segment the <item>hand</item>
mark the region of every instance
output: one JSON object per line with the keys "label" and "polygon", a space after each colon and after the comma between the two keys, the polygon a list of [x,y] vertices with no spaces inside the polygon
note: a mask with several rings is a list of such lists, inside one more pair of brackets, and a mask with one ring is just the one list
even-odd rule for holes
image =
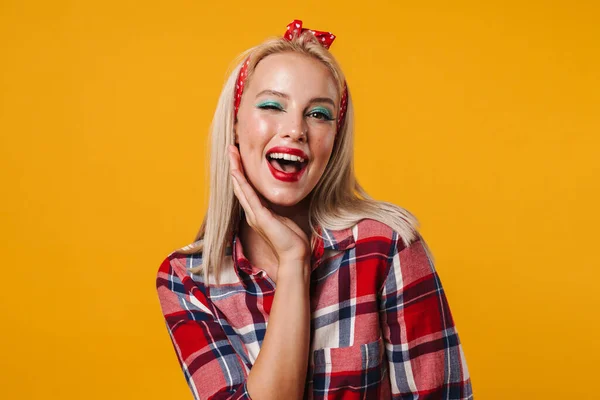
{"label": "hand", "polygon": [[306,235],[295,222],[288,218],[275,214],[263,204],[253,188],[246,179],[242,166],[240,153],[236,146],[229,146],[230,171],[234,188],[234,192],[245,212],[247,222],[267,243],[273,251],[281,265],[282,261],[297,261],[310,264],[310,244]]}

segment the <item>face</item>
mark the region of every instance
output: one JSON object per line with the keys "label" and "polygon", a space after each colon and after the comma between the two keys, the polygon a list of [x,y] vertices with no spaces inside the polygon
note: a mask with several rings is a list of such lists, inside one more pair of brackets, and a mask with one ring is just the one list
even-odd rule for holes
{"label": "face", "polygon": [[292,52],[269,55],[260,61],[244,90],[238,112],[238,119],[235,126],[236,142],[239,146],[243,166],[246,176],[259,195],[273,206],[294,206],[309,195],[323,174],[333,149],[336,132],[339,98],[335,80],[327,67],[315,58]]}

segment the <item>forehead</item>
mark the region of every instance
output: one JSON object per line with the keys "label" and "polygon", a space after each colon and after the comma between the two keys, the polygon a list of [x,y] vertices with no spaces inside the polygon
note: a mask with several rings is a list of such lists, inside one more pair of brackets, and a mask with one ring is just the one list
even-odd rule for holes
{"label": "forehead", "polygon": [[320,97],[326,96],[336,100],[338,96],[336,82],[330,70],[320,61],[312,57],[293,52],[284,52],[270,55],[261,60],[257,65],[251,78],[248,89],[249,92],[257,93],[263,90],[276,90],[294,96]]}

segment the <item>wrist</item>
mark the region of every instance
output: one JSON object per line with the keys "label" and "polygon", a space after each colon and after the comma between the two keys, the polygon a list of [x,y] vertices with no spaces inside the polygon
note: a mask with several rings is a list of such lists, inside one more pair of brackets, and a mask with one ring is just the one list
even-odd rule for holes
{"label": "wrist", "polygon": [[295,281],[301,280],[306,283],[310,282],[311,266],[310,261],[307,259],[304,260],[300,259],[282,259],[279,263],[278,273],[277,271],[278,281],[283,278],[284,279],[291,279]]}

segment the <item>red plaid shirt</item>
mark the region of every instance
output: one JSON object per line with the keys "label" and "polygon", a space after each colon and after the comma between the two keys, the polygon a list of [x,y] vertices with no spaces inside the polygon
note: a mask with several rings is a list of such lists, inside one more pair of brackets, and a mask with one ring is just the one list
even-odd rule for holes
{"label": "red plaid shirt", "polygon": [[[314,252],[311,280],[311,350],[304,399],[473,399],[471,383],[463,351],[439,277],[420,240],[416,240],[406,247],[397,233],[386,225],[370,219],[364,219],[352,228],[338,231],[322,230],[325,240],[320,240]],[[221,287],[206,285],[202,276],[189,273],[184,269],[201,265],[202,254],[187,255],[173,252],[164,260],[157,274],[157,291],[167,328],[184,375],[195,399],[250,399],[246,387],[246,378],[258,354],[265,335],[276,285],[265,272],[253,266],[244,256],[239,238],[236,234],[231,247],[233,251],[224,261]]]}

